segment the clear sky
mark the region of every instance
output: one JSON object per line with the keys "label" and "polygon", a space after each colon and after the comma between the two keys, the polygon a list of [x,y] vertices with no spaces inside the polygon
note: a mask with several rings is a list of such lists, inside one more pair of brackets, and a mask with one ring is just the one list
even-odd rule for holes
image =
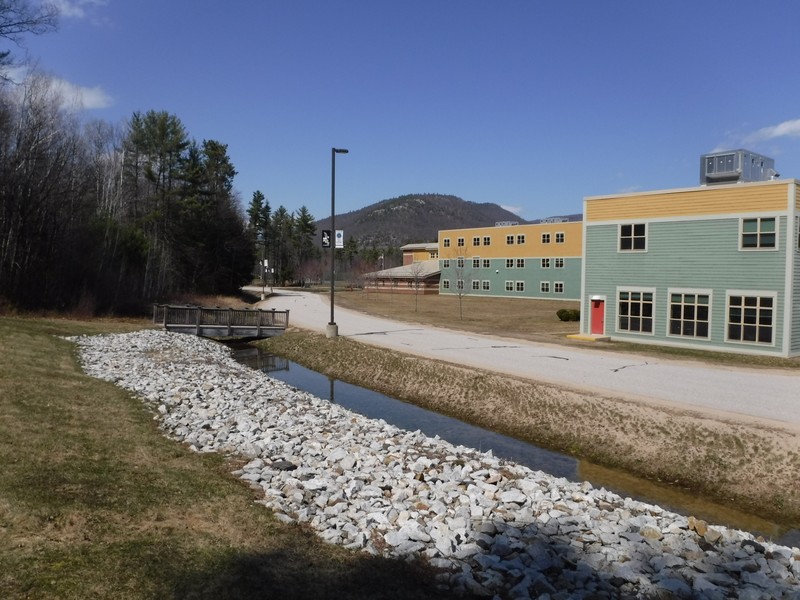
{"label": "clear sky", "polygon": [[331,146],[350,149],[336,160],[336,213],[343,213],[402,194],[431,192],[456,195],[473,202],[495,202],[528,219],[580,212],[584,196],[698,185],[701,154],[742,147],[772,157],[782,178],[800,177],[800,3],[790,0],[708,2],[691,0],[227,0],[57,0],[63,11],[59,31],[25,39],[28,53],[44,71],[81,91],[85,117],[121,123],[135,111],[163,110],[177,116],[196,140],[214,139],[226,144],[238,174],[234,185],[247,205],[255,189],[264,192],[273,208],[283,205],[292,212],[305,204],[316,219],[330,215]]}

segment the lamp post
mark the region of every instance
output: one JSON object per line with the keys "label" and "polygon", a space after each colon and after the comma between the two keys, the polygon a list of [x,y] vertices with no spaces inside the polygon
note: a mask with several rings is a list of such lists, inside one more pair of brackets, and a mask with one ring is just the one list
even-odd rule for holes
{"label": "lamp post", "polygon": [[331,148],[332,167],[331,168],[331,234],[333,238],[330,244],[331,252],[330,259],[331,263],[330,316],[330,321],[327,326],[326,331],[326,337],[333,338],[338,336],[338,327],[335,322],[334,313],[335,273],[335,258],[336,240],[335,217],[335,164],[336,154],[346,154],[350,151],[340,148]]}

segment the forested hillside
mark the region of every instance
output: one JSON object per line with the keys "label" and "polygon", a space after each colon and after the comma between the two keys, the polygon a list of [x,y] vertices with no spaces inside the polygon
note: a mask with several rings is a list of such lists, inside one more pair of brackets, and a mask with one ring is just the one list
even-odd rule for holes
{"label": "forested hillside", "polygon": [[[344,230],[346,240],[353,238],[361,248],[383,248],[398,247],[407,243],[424,242],[436,242],[438,230],[471,227],[490,226],[499,221],[521,221],[518,216],[492,203],[475,203],[450,195],[426,193],[422,194],[409,194],[375,203],[359,210],[336,216],[336,228]],[[330,217],[317,222],[318,229],[330,229]]]}

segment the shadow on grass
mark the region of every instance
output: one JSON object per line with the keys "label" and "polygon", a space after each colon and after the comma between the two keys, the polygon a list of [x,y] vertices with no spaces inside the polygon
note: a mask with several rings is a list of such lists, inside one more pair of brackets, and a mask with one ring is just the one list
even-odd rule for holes
{"label": "shadow on grass", "polygon": [[234,553],[173,574],[171,589],[166,592],[174,599],[205,599],[226,600],[275,598],[286,599],[366,599],[405,600],[435,598],[447,599],[471,597],[457,595],[452,592],[437,590],[433,571],[416,562],[406,562],[367,556],[344,562],[339,562],[313,557],[298,557],[280,551],[265,553]]}

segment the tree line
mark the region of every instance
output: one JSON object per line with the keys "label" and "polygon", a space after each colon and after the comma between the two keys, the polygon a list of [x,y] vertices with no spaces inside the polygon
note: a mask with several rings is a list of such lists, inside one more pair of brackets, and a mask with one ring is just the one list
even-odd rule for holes
{"label": "tree line", "polygon": [[255,252],[233,189],[234,168],[228,156],[226,145],[216,140],[193,141],[177,116],[161,111],[136,112],[125,125],[115,126],[98,120],[82,124],[76,114],[64,109],[45,76],[33,76],[22,85],[4,84],[0,90],[0,293],[4,303],[21,308],[71,309],[79,305],[94,311],[115,311],[184,292],[230,293],[250,277]]}

